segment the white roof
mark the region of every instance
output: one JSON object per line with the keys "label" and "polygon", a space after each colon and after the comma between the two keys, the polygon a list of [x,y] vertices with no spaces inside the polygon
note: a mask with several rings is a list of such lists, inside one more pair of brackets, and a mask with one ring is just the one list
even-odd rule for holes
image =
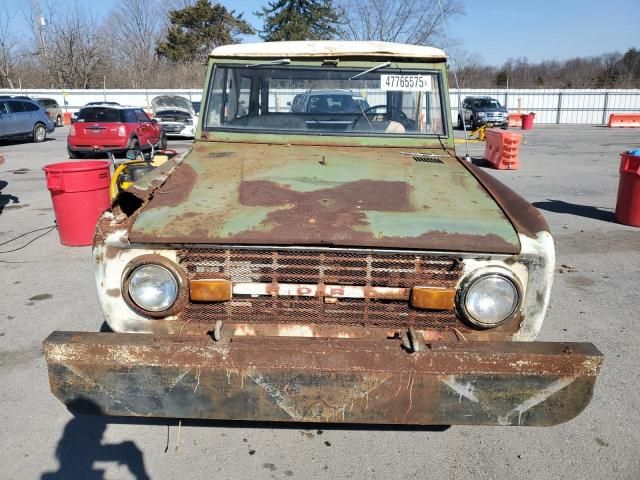
{"label": "white roof", "polygon": [[334,57],[367,56],[398,57],[428,59],[447,59],[446,54],[440,49],[426,46],[374,41],[283,41],[279,42],[249,43],[226,45],[215,48],[211,53],[212,57],[270,58],[307,57]]}

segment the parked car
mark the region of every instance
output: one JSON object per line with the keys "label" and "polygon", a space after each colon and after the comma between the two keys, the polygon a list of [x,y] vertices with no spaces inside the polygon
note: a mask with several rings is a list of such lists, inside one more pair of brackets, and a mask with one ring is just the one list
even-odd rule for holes
{"label": "parked car", "polygon": [[356,92],[352,92],[348,90],[342,90],[332,89],[330,90],[310,90],[304,93],[296,95],[290,104],[292,112],[325,113],[357,113],[369,108],[368,101]]}
{"label": "parked car", "polygon": [[191,102],[185,98],[177,95],[164,95],[153,98],[152,103],[153,114],[169,136],[194,138],[195,130],[198,122],[198,118]]}
{"label": "parked car", "polygon": [[138,149],[147,150],[151,149],[151,144],[161,149],[165,149],[167,145],[167,137],[160,124],[156,121],[151,119],[141,108],[116,106],[100,104],[95,106],[83,107],[78,113],[76,122],[71,126],[67,141],[68,152],[70,158],[79,158],[88,154],[112,152],[119,155],[130,149]]}
{"label": "parked car", "polygon": [[458,129],[464,128],[462,124],[463,120],[473,128],[477,128],[483,125],[496,126],[508,128],[508,110],[501,105],[499,101],[491,97],[466,97],[462,104],[462,115],[458,114]]}
{"label": "parked car", "polygon": [[[602,362],[602,354],[589,343],[534,342],[547,312],[555,267],[554,241],[541,212],[484,170],[457,156],[448,95],[446,56],[439,48],[378,42],[310,41],[228,45],[215,48],[209,56],[202,115],[191,151],[160,166],[129,187],[98,220],[93,249],[94,269],[99,301],[111,333],[53,332],[44,344],[52,392],[68,406],[108,415],[265,421],[395,424],[551,426],[575,418],[590,402]],[[289,93],[292,84],[321,89],[350,88],[386,107],[386,113],[345,112],[339,125],[336,113],[278,111],[275,100]],[[416,124],[410,132],[398,120],[400,110]],[[327,118],[326,129],[316,129]]]}
{"label": "parked car", "polygon": [[47,98],[38,98],[34,99],[38,104],[44,108],[48,115],[54,122],[57,127],[63,127],[63,114],[62,110],[59,105],[55,99]]}
{"label": "parked car", "polygon": [[27,97],[17,98],[4,97],[0,98],[0,138],[5,139],[10,138],[27,137],[36,142],[41,142],[45,140],[47,133],[52,133],[55,129],[55,125],[42,106]]}

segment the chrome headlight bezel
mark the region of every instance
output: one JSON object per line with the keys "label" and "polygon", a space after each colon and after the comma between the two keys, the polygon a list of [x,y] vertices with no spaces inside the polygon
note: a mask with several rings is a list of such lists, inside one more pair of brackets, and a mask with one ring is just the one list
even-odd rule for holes
{"label": "chrome headlight bezel", "polygon": [[[506,268],[497,266],[488,266],[472,271],[463,278],[456,293],[456,308],[461,318],[476,328],[485,329],[489,329],[497,327],[514,318],[520,310],[523,303],[524,294],[522,284],[514,272]],[[501,320],[495,323],[485,322],[480,319],[475,318],[466,308],[466,298],[470,288],[478,281],[492,277],[497,277],[508,280],[513,286],[516,292],[517,298],[514,307],[508,316]]]}
{"label": "chrome headlight bezel", "polygon": [[[162,318],[177,314],[184,306],[187,300],[187,281],[185,273],[173,262],[163,257],[156,255],[143,255],[132,260],[123,271],[121,287],[122,296],[129,307],[135,312],[146,317],[157,318]],[[159,310],[149,310],[139,305],[134,299],[130,290],[132,276],[140,267],[152,266],[160,268],[170,274],[176,284],[176,295],[171,304],[166,308]]]}

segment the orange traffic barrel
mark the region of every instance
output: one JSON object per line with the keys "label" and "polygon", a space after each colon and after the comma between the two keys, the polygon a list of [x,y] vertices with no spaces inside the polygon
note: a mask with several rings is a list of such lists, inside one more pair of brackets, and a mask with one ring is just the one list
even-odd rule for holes
{"label": "orange traffic barrel", "polygon": [[110,161],[81,161],[79,162],[66,162],[51,164],[44,167],[47,186],[50,192],[61,244],[71,246],[80,246],[91,245],[97,220],[100,216],[110,205]]}
{"label": "orange traffic barrel", "polygon": [[71,113],[67,112],[64,112],[63,115],[63,121],[64,125],[71,125]]}
{"label": "orange traffic barrel", "polygon": [[619,187],[618,188],[617,201],[614,218],[620,223],[632,226],[640,227],[640,149],[630,152],[621,154]]}

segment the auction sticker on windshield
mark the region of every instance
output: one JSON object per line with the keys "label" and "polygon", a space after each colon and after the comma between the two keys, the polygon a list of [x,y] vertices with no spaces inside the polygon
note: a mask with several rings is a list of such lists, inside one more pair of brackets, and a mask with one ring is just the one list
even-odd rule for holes
{"label": "auction sticker on windshield", "polygon": [[381,82],[381,90],[398,91],[431,91],[432,83],[432,75],[403,75],[383,74],[380,76]]}

